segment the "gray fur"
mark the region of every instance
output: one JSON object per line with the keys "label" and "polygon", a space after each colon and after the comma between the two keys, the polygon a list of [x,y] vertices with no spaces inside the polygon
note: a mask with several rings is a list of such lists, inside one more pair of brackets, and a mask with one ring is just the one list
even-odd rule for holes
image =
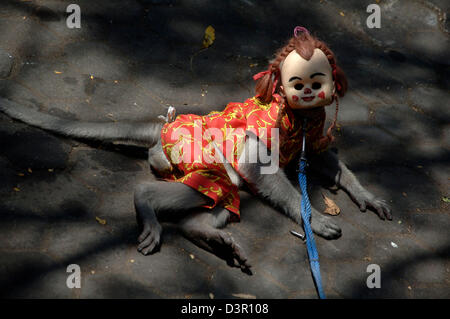
{"label": "gray fur", "polygon": [[160,140],[158,140],[158,141],[154,146],[149,149],[148,154],[148,161],[151,167],[158,172],[162,173],[165,172],[169,172],[172,170],[172,166],[170,162],[168,160],[163,151],[162,145]]}
{"label": "gray fur", "polygon": [[8,99],[0,98],[0,110],[13,118],[21,121],[33,126],[61,134],[69,137],[91,139],[103,141],[115,141],[134,142],[140,145],[150,146],[155,144],[159,139],[162,123],[158,122],[144,123],[129,123],[123,122],[117,123],[95,122],[82,122],[64,119],[49,115],[18,104]]}
{"label": "gray fur", "polygon": [[138,238],[139,244],[137,249],[145,255],[159,248],[160,240],[162,229],[159,221],[174,221],[182,219],[187,210],[199,207],[208,203],[210,199],[185,184],[174,182],[166,182],[158,181],[156,182],[145,182],[138,185],[135,191],[134,200],[138,223],[142,228],[142,232]]}

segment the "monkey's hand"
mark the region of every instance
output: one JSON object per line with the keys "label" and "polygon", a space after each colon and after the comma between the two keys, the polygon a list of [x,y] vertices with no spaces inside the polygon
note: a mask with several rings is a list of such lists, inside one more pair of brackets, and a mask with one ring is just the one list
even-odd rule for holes
{"label": "monkey's hand", "polygon": [[392,220],[391,209],[385,200],[376,197],[363,187],[355,176],[337,156],[334,152],[328,150],[315,157],[311,163],[315,163],[311,167],[321,173],[330,178],[340,187],[344,189],[357,204],[361,211],[366,211],[367,207],[373,208],[381,219],[385,219]]}
{"label": "monkey's hand", "polygon": [[373,208],[380,218],[380,219],[384,220],[386,218],[391,221],[392,219],[391,209],[384,199],[376,197],[372,194],[366,190],[351,194],[351,196],[357,204],[362,212],[366,212],[368,206],[369,207]]}

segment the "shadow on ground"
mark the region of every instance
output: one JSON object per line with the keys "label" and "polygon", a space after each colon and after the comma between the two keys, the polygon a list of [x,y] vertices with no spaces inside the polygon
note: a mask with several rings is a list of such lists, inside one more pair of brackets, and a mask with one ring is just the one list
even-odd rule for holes
{"label": "shadow on ground", "polygon": [[[70,30],[65,25],[67,1],[36,1],[3,1],[0,5],[0,49],[13,57],[9,74],[0,80],[0,92],[2,96],[58,116],[82,120],[112,121],[125,120],[148,120],[165,113],[168,105],[175,105],[178,112],[203,114],[221,108],[231,101],[242,101],[253,94],[252,75],[264,69],[275,50],[282,46],[296,25],[304,25],[330,45],[348,76],[350,84],[349,94],[341,103],[341,127],[337,132],[339,153],[369,189],[391,202],[395,218],[391,223],[379,221],[373,213],[361,214],[343,192],[318,187],[312,194],[313,204],[323,210],[322,193],[335,200],[343,212],[335,221],[343,227],[343,238],[330,242],[318,238],[327,295],[338,298],[449,297],[449,223],[448,204],[441,199],[448,196],[449,156],[448,65],[437,50],[448,41],[448,34],[440,21],[439,2],[434,9],[428,2],[411,1],[408,6],[387,0],[382,7],[392,25],[377,32],[365,28],[365,8],[360,1],[281,1],[235,1],[229,2],[181,1],[110,1],[102,4],[79,0],[82,11],[82,29]],[[17,123],[1,115],[0,137],[1,255],[1,296],[6,297],[54,297],[207,298],[211,295],[232,299],[238,293],[270,298],[315,298],[315,293],[304,249],[288,232],[296,226],[262,202],[244,195],[242,201],[242,223],[230,225],[229,230],[248,252],[254,263],[254,275],[249,277],[185,241],[174,231],[168,230],[160,253],[149,257],[138,256],[134,243],[137,231],[134,221],[132,191],[137,181],[155,178],[149,171],[144,152],[132,148],[69,140]],[[382,265],[383,288],[374,292],[365,287],[366,268],[371,262]],[[80,264],[83,270],[83,289],[67,290],[65,268],[71,263]],[[209,24],[216,28],[216,40],[210,48],[200,51],[204,30]],[[411,36],[419,27],[431,35],[420,47]],[[402,9],[401,24],[390,15]]]}

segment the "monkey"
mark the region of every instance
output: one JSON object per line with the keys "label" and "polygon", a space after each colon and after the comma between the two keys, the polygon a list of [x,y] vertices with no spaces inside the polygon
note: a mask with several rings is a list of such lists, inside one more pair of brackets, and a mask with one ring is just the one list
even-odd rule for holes
{"label": "monkey", "polygon": [[[291,38],[286,46],[280,49],[266,71],[257,75],[256,96],[243,103],[230,103],[223,112],[213,112],[203,117],[192,115],[179,115],[172,121],[102,123],[98,122],[81,122],[60,118],[34,110],[4,98],[0,98],[0,110],[9,116],[33,126],[72,138],[89,139],[105,142],[128,142],[148,148],[148,161],[153,171],[164,178],[154,181],[146,181],[137,185],[134,194],[134,202],[139,230],[137,250],[145,255],[157,252],[161,246],[162,222],[175,222],[183,236],[198,246],[226,260],[229,265],[250,273],[251,264],[244,250],[224,228],[227,224],[239,218],[239,201],[236,197],[237,188],[249,187],[253,193],[269,203],[298,224],[303,224],[299,210],[302,196],[281,168],[270,174],[260,174],[267,163],[262,160],[258,150],[268,148],[267,142],[248,128],[251,121],[250,113],[272,118],[271,127],[280,129],[280,139],[283,150],[278,154],[284,163],[292,161],[302,146],[298,134],[302,125],[296,125],[302,121],[309,124],[304,128],[307,133],[306,146],[312,156],[311,168],[329,179],[346,192],[362,211],[371,208],[382,219],[392,220],[391,210],[386,201],[377,197],[364,188],[353,173],[328,147],[334,138],[330,131],[335,124],[338,106],[338,95],[343,96],[347,88],[346,77],[336,64],[334,55],[325,44],[308,33],[304,32]],[[222,156],[223,161],[215,166],[199,164],[201,169],[192,169],[195,164],[174,163],[171,154],[175,153],[171,138],[176,129],[183,126],[195,127],[195,120],[208,121],[214,128],[214,123],[219,123],[227,116],[233,116],[246,128],[244,136],[238,137],[241,148],[238,161],[234,162],[225,156],[226,150],[220,147],[220,143],[213,143],[214,153]],[[326,239],[335,239],[341,237],[342,231],[331,219],[312,208],[311,226],[314,233]],[[199,179],[208,183],[212,180],[219,181],[219,192],[223,188],[229,196],[220,198],[209,191],[200,191],[200,185],[192,185]],[[325,114],[324,107],[336,100],[336,112],[333,124],[328,128],[326,136],[322,136]],[[253,156],[257,161],[248,160]]]}

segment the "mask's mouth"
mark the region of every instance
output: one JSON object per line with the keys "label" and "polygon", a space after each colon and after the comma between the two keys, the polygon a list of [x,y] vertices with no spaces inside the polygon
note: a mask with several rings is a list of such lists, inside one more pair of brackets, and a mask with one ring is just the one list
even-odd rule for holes
{"label": "mask's mouth", "polygon": [[301,99],[306,102],[308,102],[312,101],[315,97],[316,96],[304,96],[306,97],[302,97]]}

